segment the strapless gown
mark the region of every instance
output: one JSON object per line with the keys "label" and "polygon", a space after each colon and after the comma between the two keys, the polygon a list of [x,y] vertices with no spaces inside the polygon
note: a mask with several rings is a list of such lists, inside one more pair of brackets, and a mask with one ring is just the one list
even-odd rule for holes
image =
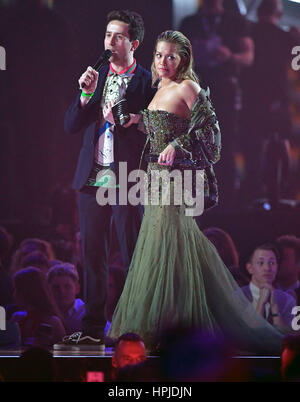
{"label": "strapless gown", "polygon": [[[221,334],[240,349],[256,353],[280,353],[283,334],[258,314],[243,293],[222,261],[213,245],[202,233],[193,217],[185,215],[185,205],[144,205],[144,215],[135,249],[123,291],[115,310],[108,336],[114,339],[127,332],[137,332],[144,340],[149,349],[155,347],[164,331],[170,328],[181,326],[204,329],[217,337]],[[175,138],[188,130],[189,121],[174,114],[164,111],[154,111],[146,110],[144,114],[144,120],[150,141],[150,153],[158,154]],[[170,171],[172,167],[163,166],[156,163],[148,163],[148,177],[153,169]]]}

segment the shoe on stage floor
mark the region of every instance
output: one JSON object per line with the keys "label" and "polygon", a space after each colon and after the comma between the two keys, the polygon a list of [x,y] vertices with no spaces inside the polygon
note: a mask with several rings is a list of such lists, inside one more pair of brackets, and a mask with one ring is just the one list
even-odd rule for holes
{"label": "shoe on stage floor", "polygon": [[97,339],[87,335],[85,335],[81,332],[76,332],[72,334],[64,337],[61,342],[54,344],[53,347],[54,351],[105,351],[105,345],[103,339]]}

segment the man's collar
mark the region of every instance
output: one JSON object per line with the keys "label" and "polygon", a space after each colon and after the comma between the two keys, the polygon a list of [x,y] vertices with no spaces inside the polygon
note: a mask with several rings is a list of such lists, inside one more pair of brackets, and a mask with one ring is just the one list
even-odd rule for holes
{"label": "man's collar", "polygon": [[260,294],[260,291],[259,287],[258,287],[251,281],[249,285],[250,289],[251,292],[254,300],[258,299]]}
{"label": "man's collar", "polygon": [[109,70],[108,74],[111,75],[116,74],[121,75],[125,74],[129,75],[133,74],[137,66],[136,60],[134,59],[133,63],[128,67],[119,72],[116,72],[113,67],[112,64],[113,63],[110,63]]}

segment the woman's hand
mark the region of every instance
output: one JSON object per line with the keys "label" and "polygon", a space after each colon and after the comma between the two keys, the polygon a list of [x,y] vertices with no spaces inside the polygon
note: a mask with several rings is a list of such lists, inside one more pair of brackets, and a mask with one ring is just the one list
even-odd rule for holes
{"label": "woman's hand", "polygon": [[103,110],[103,115],[104,119],[114,125],[115,124],[112,112],[112,107],[114,106],[115,102],[111,101],[104,105]]}
{"label": "woman's hand", "polygon": [[160,153],[158,160],[158,164],[162,165],[171,166],[172,166],[175,158],[176,152],[174,147],[170,144]]}

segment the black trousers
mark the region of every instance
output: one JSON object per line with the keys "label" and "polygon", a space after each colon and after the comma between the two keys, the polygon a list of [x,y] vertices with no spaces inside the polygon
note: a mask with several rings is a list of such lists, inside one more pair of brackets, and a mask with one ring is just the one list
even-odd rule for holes
{"label": "black trousers", "polygon": [[108,287],[108,271],[107,266],[110,226],[111,218],[113,218],[119,243],[121,253],[126,269],[128,269],[130,264],[140,227],[143,210],[141,206],[121,205],[110,205],[100,206],[96,200],[96,192],[97,188],[86,188],[78,193],[78,202],[79,220],[82,243],[84,274],[84,295],[86,311],[82,321],[83,333],[98,338],[103,338],[106,321],[106,306]]}

